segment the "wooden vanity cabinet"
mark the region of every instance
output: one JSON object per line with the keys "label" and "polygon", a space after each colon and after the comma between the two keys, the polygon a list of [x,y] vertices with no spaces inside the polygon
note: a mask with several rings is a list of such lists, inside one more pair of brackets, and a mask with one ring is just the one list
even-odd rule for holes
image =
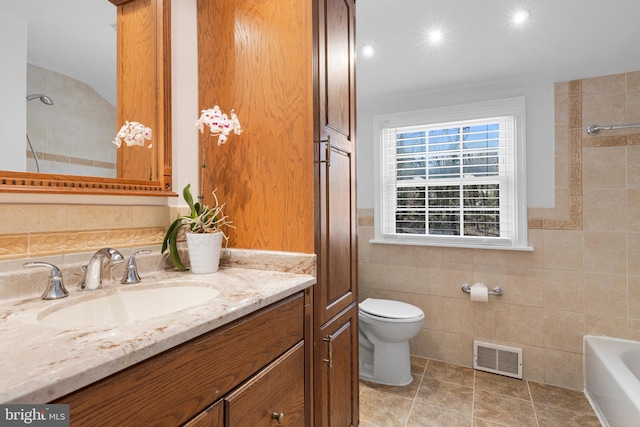
{"label": "wooden vanity cabinet", "polygon": [[[305,379],[307,375],[307,345],[305,321],[310,305],[305,302],[311,295],[307,289],[263,309],[162,353],[54,401],[70,405],[70,421],[72,426],[172,426],[185,425],[190,427],[245,426],[304,426],[307,416],[305,406],[309,392]],[[281,413],[282,424],[277,423]]]}

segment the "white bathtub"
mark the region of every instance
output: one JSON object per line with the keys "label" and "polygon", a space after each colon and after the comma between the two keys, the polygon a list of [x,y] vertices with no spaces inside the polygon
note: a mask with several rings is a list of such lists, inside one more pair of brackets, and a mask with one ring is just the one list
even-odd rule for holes
{"label": "white bathtub", "polygon": [[640,426],[640,342],[600,336],[584,336],[584,352],[585,392],[604,426],[615,427],[627,427]]}

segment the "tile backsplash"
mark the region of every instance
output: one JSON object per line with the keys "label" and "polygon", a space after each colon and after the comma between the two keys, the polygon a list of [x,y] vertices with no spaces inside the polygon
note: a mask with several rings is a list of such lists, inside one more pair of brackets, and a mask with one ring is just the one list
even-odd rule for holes
{"label": "tile backsplash", "polygon": [[0,204],[0,261],[87,252],[107,246],[121,248],[154,245],[161,243],[166,229],[169,223],[171,209],[167,206],[80,205],[76,204]]}
{"label": "tile backsplash", "polygon": [[[524,379],[581,390],[583,386],[583,356],[582,339],[585,334],[598,334],[640,340],[640,240],[640,129],[605,131],[595,135],[586,134],[587,125],[640,123],[640,71],[559,83],[555,87],[555,208],[529,208],[529,243],[535,251],[527,252],[370,244],[373,235],[373,209],[360,209],[358,235],[360,300],[367,297],[390,298],[416,304],[426,313],[422,332],[411,342],[412,354],[466,366],[473,366],[473,339],[523,348]],[[473,303],[460,289],[461,284],[482,281],[489,287],[501,285],[506,293],[501,297],[491,297],[488,304]]]}

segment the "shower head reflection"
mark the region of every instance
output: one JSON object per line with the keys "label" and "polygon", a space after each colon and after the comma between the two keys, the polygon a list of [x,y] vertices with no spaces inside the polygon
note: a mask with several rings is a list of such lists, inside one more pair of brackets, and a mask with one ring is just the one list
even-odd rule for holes
{"label": "shower head reflection", "polygon": [[53,101],[52,100],[49,96],[42,94],[31,94],[26,97],[27,101],[27,103],[33,100],[38,99],[43,103],[47,105],[53,105]]}

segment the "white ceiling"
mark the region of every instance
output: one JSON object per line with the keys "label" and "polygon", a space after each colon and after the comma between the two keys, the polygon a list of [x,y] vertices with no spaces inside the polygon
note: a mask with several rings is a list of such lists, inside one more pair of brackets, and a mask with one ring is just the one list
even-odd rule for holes
{"label": "white ceiling", "polygon": [[27,23],[27,58],[28,62],[74,78],[91,86],[107,100],[115,106],[116,98],[116,7],[107,0],[0,0],[0,13]]}
{"label": "white ceiling", "polygon": [[[356,0],[356,35],[358,48],[366,44],[375,45],[377,55],[368,59],[358,53],[357,72],[357,91],[361,102],[386,94],[437,91],[510,79],[537,78],[544,75],[558,81],[636,70],[640,70],[640,0]],[[28,22],[28,56],[30,62],[76,78],[92,86],[106,98],[115,102],[115,58],[116,52],[115,7],[106,0],[0,0],[0,12]],[[509,22],[511,12],[520,7],[528,9],[531,15],[528,23],[520,29]],[[428,44],[426,34],[432,28],[439,28],[444,34],[444,41],[437,47]]]}
{"label": "white ceiling", "polygon": [[[543,75],[559,81],[640,70],[640,0],[358,0],[356,7],[356,33],[358,50],[357,71],[357,90],[360,103],[385,94],[440,91],[450,88],[478,85],[508,79],[536,79]],[[530,11],[530,20],[519,29],[510,23],[510,14],[521,6]],[[444,41],[437,47],[427,43],[427,32],[438,27],[444,34]],[[376,50],[375,56],[370,58],[363,57],[359,50],[365,44],[372,44]]]}

